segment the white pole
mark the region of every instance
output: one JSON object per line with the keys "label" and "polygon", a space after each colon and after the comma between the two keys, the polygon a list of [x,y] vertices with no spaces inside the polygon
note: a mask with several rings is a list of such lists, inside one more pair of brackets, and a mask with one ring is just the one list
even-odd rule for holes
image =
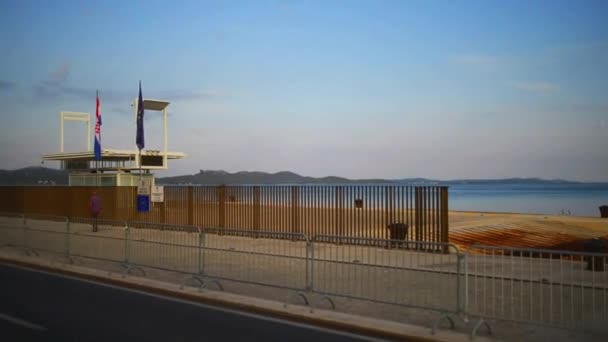
{"label": "white pole", "polygon": [[92,151],[91,132],[91,122],[90,113],[87,122],[87,132],[88,147],[88,151]]}
{"label": "white pole", "polygon": [[163,111],[164,131],[164,150],[163,165],[166,170],[168,164],[167,161],[168,145],[167,126],[167,108],[166,105]]}
{"label": "white pole", "polygon": [[64,151],[64,114],[62,111],[60,114],[61,129],[60,127],[60,152],[63,153]]}
{"label": "white pole", "polygon": [[[100,184],[99,165],[99,159],[98,161],[95,157],[96,176],[96,184],[98,188]],[[97,126],[97,107],[96,109],[95,124],[95,129]],[[90,145],[91,143],[91,139],[89,135],[89,151],[91,151]],[[96,102],[97,100],[99,95],[97,89],[96,94]],[[89,128],[90,128],[90,119],[88,122]],[[90,129],[88,131],[90,135]],[[102,141],[98,142],[101,143],[101,142]]]}

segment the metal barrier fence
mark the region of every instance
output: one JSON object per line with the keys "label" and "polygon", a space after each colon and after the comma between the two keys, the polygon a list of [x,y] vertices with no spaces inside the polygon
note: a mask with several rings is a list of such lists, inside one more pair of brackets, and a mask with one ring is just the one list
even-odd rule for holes
{"label": "metal barrier fence", "polygon": [[0,240],[0,247],[18,247],[23,248],[26,244],[25,238],[26,238],[24,229],[25,223],[25,215],[21,214],[10,213],[6,213],[2,212],[0,215],[0,232],[2,232],[2,237]]}
{"label": "metal barrier fence", "polygon": [[44,251],[67,257],[70,261],[78,257],[117,262],[125,266],[127,272],[142,267],[176,272],[187,275],[186,280],[197,279],[202,288],[211,281],[220,287],[223,280],[267,286],[295,291],[309,304],[308,295],[320,296],[336,307],[332,297],[337,297],[437,311],[441,314],[433,325],[433,332],[444,318],[454,326],[453,317],[474,318],[471,328],[472,337],[484,325],[490,330],[489,320],[509,321],[536,324],[608,335],[608,255],[602,254],[475,245],[464,254],[451,244],[319,235],[310,240],[304,234],[209,228],[202,230],[194,226],[188,226],[75,218],[68,220],[64,217],[33,215],[0,215],[0,246],[22,247],[26,252]]}
{"label": "metal barrier fence", "polygon": [[[434,325],[434,329],[443,318],[447,318],[453,327],[454,323],[450,316],[458,316],[464,313],[464,304],[462,297],[464,290],[464,255],[453,245],[440,243],[339,237],[326,235],[314,236],[312,241],[311,256],[312,291],[323,295],[349,298],[394,305],[438,311],[442,314]],[[444,253],[450,249],[453,253]]]}
{"label": "metal barrier fence", "polygon": [[69,244],[68,237],[69,222],[67,217],[51,215],[24,214],[24,242],[26,250],[35,253],[42,251],[63,255],[67,257]]}
{"label": "metal barrier fence", "polygon": [[203,231],[204,235],[202,245],[202,258],[200,274],[206,277],[221,280],[228,280],[300,291],[306,290],[309,283],[309,260],[308,256],[309,240],[304,234],[238,230],[229,229],[205,228]]}
{"label": "metal barrier fence", "polygon": [[[100,219],[78,218],[73,218],[69,220],[68,233],[68,242],[67,257],[72,258],[77,257],[116,262],[120,263],[126,266],[128,262],[127,253],[127,238],[128,227],[126,221]],[[96,228],[95,232],[92,230]]]}
{"label": "metal barrier fence", "polygon": [[198,274],[201,267],[200,264],[200,248],[202,237],[200,228],[195,226],[160,224],[144,222],[129,222],[126,242],[127,246],[127,264],[132,265],[154,268],[168,271],[172,271],[190,274]]}
{"label": "metal barrier fence", "polygon": [[608,254],[601,254],[548,250],[514,248],[478,245],[474,245],[469,250],[467,261],[467,314],[479,318],[472,331],[473,337],[482,325],[489,319],[503,320],[600,333],[608,333],[608,258]]}

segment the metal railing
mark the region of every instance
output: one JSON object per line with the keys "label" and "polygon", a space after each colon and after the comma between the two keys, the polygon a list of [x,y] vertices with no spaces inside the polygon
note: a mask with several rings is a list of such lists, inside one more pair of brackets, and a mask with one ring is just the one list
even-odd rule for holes
{"label": "metal railing", "polygon": [[466,294],[467,314],[478,319],[471,333],[475,335],[478,329],[484,324],[489,328],[487,319],[510,321],[592,332],[608,333],[608,254],[532,249],[513,248],[494,246],[474,245],[469,250],[466,272],[467,288]]}
{"label": "metal railing", "polygon": [[45,252],[67,257],[69,261],[84,258],[115,262],[125,266],[125,274],[137,269],[146,276],[145,268],[169,271],[184,275],[181,286],[194,281],[202,288],[213,282],[222,290],[224,281],[266,286],[290,291],[290,295],[299,294],[306,304],[313,305],[313,296],[327,300],[335,309],[337,297],[434,311],[440,314],[433,325],[433,332],[444,319],[454,328],[454,318],[472,319],[469,325],[472,338],[483,325],[491,332],[490,324],[492,320],[534,324],[608,335],[608,255],[604,254],[475,245],[463,253],[452,244],[325,235],[317,235],[310,239],[304,234],[218,228],[119,221],[34,215],[4,215],[0,213],[0,246],[17,247],[29,253]]}
{"label": "metal railing", "polygon": [[25,214],[23,222],[24,247],[27,251],[35,254],[39,251],[60,254],[67,256],[69,244],[68,239],[69,221],[67,217],[51,215],[29,214]]}
{"label": "metal railing", "polygon": [[219,280],[227,280],[259,285],[269,286],[299,291],[306,291],[309,281],[309,265],[308,250],[310,243],[308,239],[304,234],[210,228],[204,228],[201,246],[202,251],[200,275]]}
{"label": "metal railing", "polygon": [[441,320],[446,319],[454,326],[452,316],[461,317],[464,312],[464,303],[462,297],[464,286],[463,280],[464,256],[455,245],[422,241],[407,241],[357,238],[321,235],[313,237],[311,252],[311,278],[312,292],[327,296],[343,297],[387,304],[438,311],[441,315],[432,327],[434,332]]}
{"label": "metal railing", "polygon": [[201,231],[199,227],[187,225],[178,225],[160,224],[144,222],[128,222],[126,245],[127,253],[127,264],[133,266],[146,267],[189,274],[197,274],[200,267],[200,242],[202,239]]}
{"label": "metal railing", "polygon": [[21,214],[10,213],[6,213],[2,212],[0,215],[0,228],[3,234],[2,239],[0,242],[0,247],[16,247],[23,248],[26,244],[26,237],[24,228],[25,224],[25,215]]}
{"label": "metal railing", "polygon": [[[127,234],[128,230],[127,222],[123,221],[101,219],[79,218],[74,218],[69,221],[67,233],[69,238],[67,239],[68,247],[66,253],[69,258],[87,258],[120,263],[125,266],[128,264],[127,247],[126,242],[128,238]],[[95,226],[97,231],[92,231]]]}

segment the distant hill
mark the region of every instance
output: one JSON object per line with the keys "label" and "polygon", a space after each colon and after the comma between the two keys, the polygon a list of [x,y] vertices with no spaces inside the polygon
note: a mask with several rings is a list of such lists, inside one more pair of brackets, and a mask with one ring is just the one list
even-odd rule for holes
{"label": "distant hill", "polygon": [[210,185],[225,184],[392,184],[396,183],[407,184],[444,185],[469,184],[575,184],[580,182],[560,180],[545,180],[537,178],[520,178],[477,180],[452,180],[444,181],[421,178],[416,178],[394,179],[390,180],[384,179],[361,179],[355,180],[341,177],[331,176],[318,178],[303,176],[288,171],[284,171],[275,173],[255,172],[244,171],[232,173],[221,170],[200,170],[198,174],[159,178],[156,182],[160,184],[206,184]]}
{"label": "distant hill", "polygon": [[[583,183],[563,180],[545,180],[537,178],[480,179],[462,180],[450,180],[444,181],[421,178],[388,179],[359,179],[355,180],[336,176],[321,177],[319,178],[303,176],[289,171],[270,173],[251,171],[244,171],[232,173],[220,170],[200,170],[198,174],[158,178],[155,183],[168,185],[175,184],[203,184],[207,185],[230,184],[392,184],[396,183],[418,185],[445,185],[478,184],[482,185],[505,184],[575,184]],[[68,171],[39,167],[28,167],[23,169],[13,170],[0,170],[0,185],[68,185]]]}
{"label": "distant hill", "polygon": [[15,170],[0,170],[0,185],[68,185],[68,173],[67,171],[41,167],[29,167]]}
{"label": "distant hill", "polygon": [[198,174],[161,178],[157,179],[156,183],[161,184],[334,184],[338,183],[342,184],[359,183],[390,183],[395,181],[378,179],[360,180],[351,180],[346,178],[331,176],[318,178],[302,176],[292,172],[284,171],[275,173],[255,172],[244,171],[233,173],[220,170],[200,170]]}
{"label": "distant hill", "polygon": [[481,179],[459,180],[439,181],[442,183],[451,185],[462,184],[583,184],[584,182],[571,181],[558,179],[549,180],[537,178],[507,178],[505,179]]}

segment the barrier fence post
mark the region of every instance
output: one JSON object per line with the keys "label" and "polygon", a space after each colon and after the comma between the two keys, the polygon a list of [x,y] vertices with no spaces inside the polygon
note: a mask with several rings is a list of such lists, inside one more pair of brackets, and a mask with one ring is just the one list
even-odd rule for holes
{"label": "barrier fence post", "polygon": [[[456,276],[457,280],[456,289],[457,287],[456,302],[457,310],[458,314],[462,314],[464,312],[464,308],[462,306],[463,300],[462,302],[461,279],[461,274],[463,261],[466,260],[466,255],[461,253],[457,250],[457,265]],[[466,291],[466,285],[465,287],[465,293]]]}
{"label": "barrier fence post", "polygon": [[28,254],[29,252],[28,246],[27,231],[27,220],[25,212],[23,215],[23,243],[22,241],[23,247]]}
{"label": "barrier fence post", "polygon": [[464,273],[464,296],[463,309],[464,319],[466,323],[468,321],[469,311],[469,306],[468,308],[469,300],[469,282],[468,265],[469,259],[468,255],[469,251],[467,250],[464,254]]}
{"label": "barrier fence post", "polygon": [[129,246],[130,232],[130,228],[127,221],[126,223],[125,221],[125,234],[124,238],[125,242],[124,251],[125,259],[124,261],[126,266],[128,267],[130,262],[129,257]]}
{"label": "barrier fence post", "polygon": [[26,234],[25,230],[26,226],[26,219],[25,214],[22,214],[22,224],[23,222],[22,229],[22,246],[25,250],[27,248],[26,245]]}
{"label": "barrier fence post", "polygon": [[66,257],[69,261],[70,259],[70,221],[68,217],[65,218],[66,222],[66,232],[65,249]]}
{"label": "barrier fence post", "polygon": [[197,274],[203,276],[204,278],[205,272],[205,265],[204,258],[205,258],[203,249],[205,245],[205,232],[199,229],[198,250],[197,263],[198,261],[197,268]]}
{"label": "barrier fence post", "polygon": [[312,291],[311,276],[311,261],[312,243],[310,239],[305,234],[306,246],[306,258],[305,265],[306,263],[305,270],[306,274],[305,275],[305,286],[307,290],[308,291]]}

